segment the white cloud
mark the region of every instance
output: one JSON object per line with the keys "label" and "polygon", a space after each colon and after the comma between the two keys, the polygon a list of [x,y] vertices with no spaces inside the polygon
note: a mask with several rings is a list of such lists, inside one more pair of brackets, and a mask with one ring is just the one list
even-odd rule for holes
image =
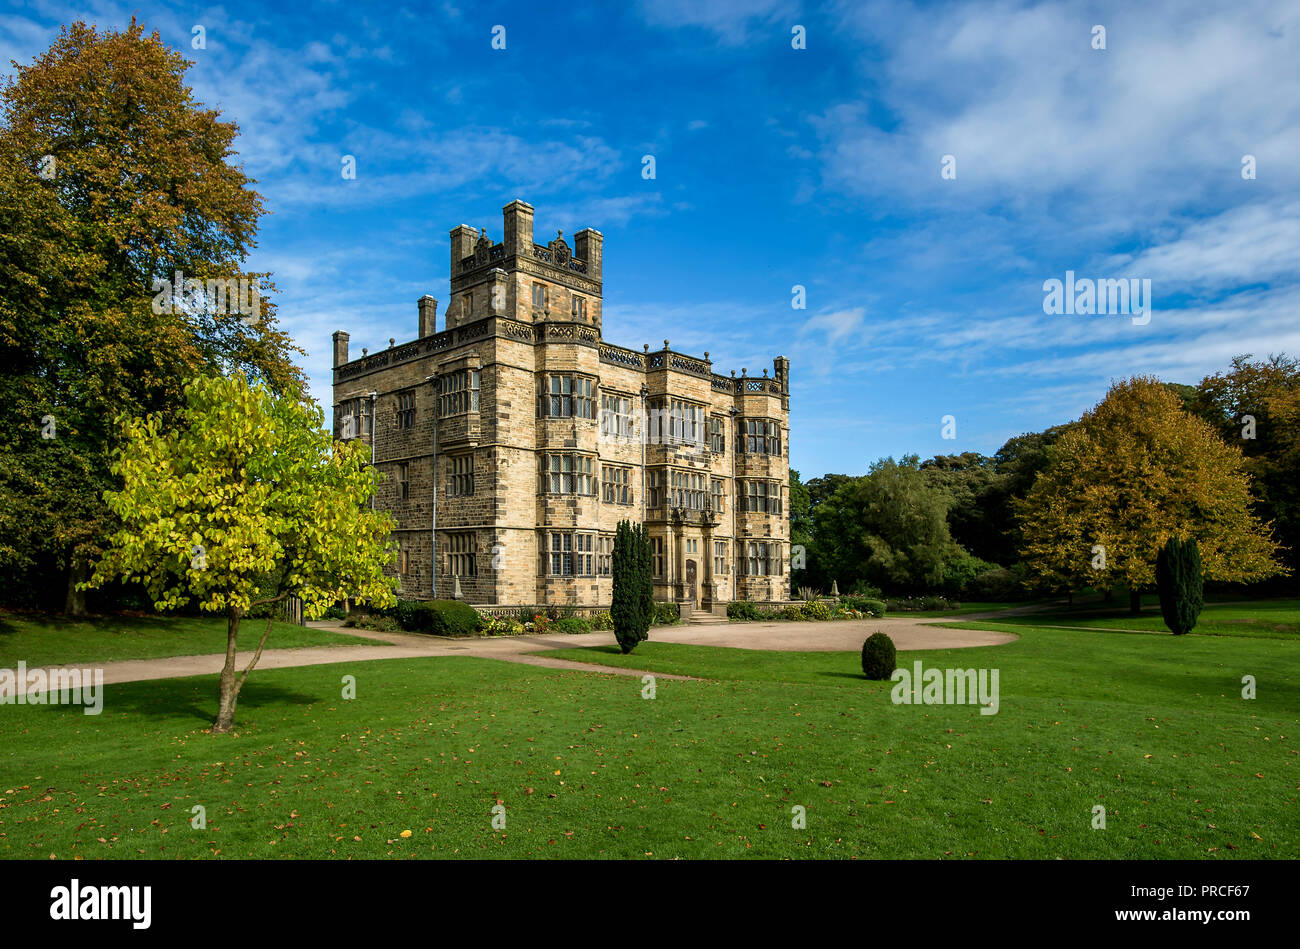
{"label": "white cloud", "polygon": [[1166,286],[1199,288],[1229,286],[1279,279],[1289,282],[1296,279],[1300,252],[1300,200],[1284,204],[1255,204],[1234,208],[1216,216],[1188,224],[1175,240],[1148,248],[1135,255],[1122,255],[1107,263],[1127,274],[1149,278]]}
{"label": "white cloud", "polygon": [[[1240,155],[1253,152],[1271,167],[1273,189],[1300,180],[1293,149],[1299,129],[1294,106],[1300,99],[1300,7],[1266,0],[1225,8],[1174,2],[1123,6],[1089,17],[1065,2],[1024,3],[998,2],[923,8],[900,2],[842,4],[843,24],[881,58],[862,58],[858,69],[871,81],[872,97],[850,98],[828,107],[812,120],[824,140],[821,152],[827,184],[861,196],[900,192],[922,204],[1013,202],[1065,190],[1095,195],[1126,195],[1130,202],[1097,209],[1126,223],[1190,198],[1188,180],[1208,193],[1239,186]],[[1099,52],[1089,46],[1092,23],[1108,25],[1108,49]],[[939,159],[948,153],[957,157],[957,181],[940,180]]]}

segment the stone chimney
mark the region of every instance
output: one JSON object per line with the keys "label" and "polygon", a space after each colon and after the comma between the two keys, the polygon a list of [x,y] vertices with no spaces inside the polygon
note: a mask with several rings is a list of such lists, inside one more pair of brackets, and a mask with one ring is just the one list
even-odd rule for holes
{"label": "stone chimney", "polygon": [[423,338],[434,335],[436,331],[436,315],[438,300],[427,294],[419,298],[417,302],[419,313],[418,338]]}
{"label": "stone chimney", "polygon": [[345,364],[349,361],[348,351],[349,347],[350,334],[343,331],[337,331],[333,333],[333,367],[337,368]]}
{"label": "stone chimney", "polygon": [[474,255],[474,244],[478,237],[478,232],[475,228],[462,224],[453,229],[450,233],[450,277],[454,279],[461,274],[460,266],[462,259]]}
{"label": "stone chimney", "polygon": [[587,276],[596,281],[601,281],[603,242],[603,234],[592,228],[586,228],[574,235],[575,246],[574,255],[587,264]]}
{"label": "stone chimney", "polygon": [[533,228],[534,208],[522,200],[516,199],[503,208],[504,227],[504,252],[506,256],[515,255],[531,257],[533,241]]}

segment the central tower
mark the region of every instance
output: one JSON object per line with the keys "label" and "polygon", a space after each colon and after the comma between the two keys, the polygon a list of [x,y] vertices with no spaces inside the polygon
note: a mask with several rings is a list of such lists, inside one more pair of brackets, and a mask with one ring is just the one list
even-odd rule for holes
{"label": "central tower", "polygon": [[590,227],[576,233],[572,250],[560,232],[546,245],[533,242],[534,207],[518,199],[503,208],[503,239],[494,244],[485,228],[481,231],[462,223],[450,232],[450,274],[451,300],[446,312],[448,330],[490,316],[506,317],[535,324],[550,319],[579,322],[594,327],[599,335],[601,325],[602,233]]}

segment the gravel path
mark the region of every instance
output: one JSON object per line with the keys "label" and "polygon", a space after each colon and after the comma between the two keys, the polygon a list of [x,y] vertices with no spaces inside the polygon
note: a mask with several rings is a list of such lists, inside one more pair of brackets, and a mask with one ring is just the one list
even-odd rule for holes
{"label": "gravel path", "polygon": [[[949,629],[931,625],[934,621],[890,617],[878,620],[845,620],[819,623],[801,622],[759,622],[655,628],[651,632],[652,641],[777,651],[857,651],[869,634],[880,630],[890,635],[899,650],[942,649],[997,645],[1016,640],[1015,634]],[[347,634],[374,640],[376,644],[264,650],[256,669],[273,669],[382,659],[469,656],[501,660],[542,667],[611,675],[642,676],[646,671],[588,664],[545,655],[547,650],[615,644],[612,631],[573,635],[553,634],[513,637],[458,639],[412,634],[346,629]],[[225,660],[223,653],[85,664],[79,667],[103,668],[105,684],[215,674],[219,673]],[[341,622],[324,620],[311,626],[344,631]],[[251,650],[240,653],[240,668],[247,663]],[[654,673],[658,678],[681,679],[685,677]]]}

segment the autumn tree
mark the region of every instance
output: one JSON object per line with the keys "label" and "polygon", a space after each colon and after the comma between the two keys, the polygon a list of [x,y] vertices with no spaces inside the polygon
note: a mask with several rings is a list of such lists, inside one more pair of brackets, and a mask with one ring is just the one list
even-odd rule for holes
{"label": "autumn tree", "polygon": [[115,523],[102,498],[117,433],[113,421],[118,413],[174,415],[184,403],[183,380],[198,374],[235,371],[264,381],[276,392],[300,392],[303,378],[289,357],[296,349],[276,326],[274,303],[264,298],[258,316],[219,310],[205,293],[163,297],[158,307],[155,278],[224,279],[242,275],[271,292],[267,275],[242,274],[264,208],[251,180],[233,161],[237,126],[194,100],[183,78],[190,63],[133,22],[127,30],[101,32],[80,22],[64,29],[50,49],[0,84],[0,358],[6,370],[0,377],[0,580],[7,596],[40,586],[46,576],[65,578],[65,609],[75,613],[82,607],[77,581]]}
{"label": "autumn tree", "polygon": [[1060,589],[1128,587],[1132,609],[1140,608],[1140,592],[1153,586],[1157,553],[1171,536],[1196,539],[1207,579],[1248,583],[1282,571],[1271,529],[1251,511],[1248,475],[1240,448],[1225,443],[1206,422],[1185,412],[1180,397],[1155,379],[1138,377],[1113,385],[1104,400],[1059,437],[1048,453],[1048,463],[1024,499],[1014,504],[1021,521],[1022,551],[1029,570],[1047,585]]}
{"label": "autumn tree", "polygon": [[1255,360],[1249,355],[1235,356],[1228,371],[1205,377],[1196,388],[1191,403],[1192,410],[1212,424],[1224,440],[1241,448],[1252,480],[1252,493],[1259,516],[1274,521],[1278,541],[1288,548],[1286,561],[1293,571],[1300,566],[1300,360],[1276,353],[1265,360]]}
{"label": "autumn tree", "polygon": [[375,475],[359,442],[336,442],[324,428],[321,410],[313,403],[274,395],[262,384],[251,385],[240,377],[197,378],[185,387],[186,405],[173,426],[159,414],[124,422],[125,437],[111,467],[123,486],[106,494],[106,502],[121,524],[88,584],[96,586],[118,579],[143,585],[157,610],[176,609],[194,601],[201,610],[226,616],[227,653],[220,679],[219,710],[211,730],[226,733],[232,726],[240,689],[259,659],[273,626],[270,618],[248,665],[237,675],[237,642],[243,617],[256,607],[272,607],[291,596],[302,598],[304,615],[318,619],[330,605],[348,597],[388,606],[395,601],[394,580],[383,572],[393,559],[390,515],[368,508]]}

